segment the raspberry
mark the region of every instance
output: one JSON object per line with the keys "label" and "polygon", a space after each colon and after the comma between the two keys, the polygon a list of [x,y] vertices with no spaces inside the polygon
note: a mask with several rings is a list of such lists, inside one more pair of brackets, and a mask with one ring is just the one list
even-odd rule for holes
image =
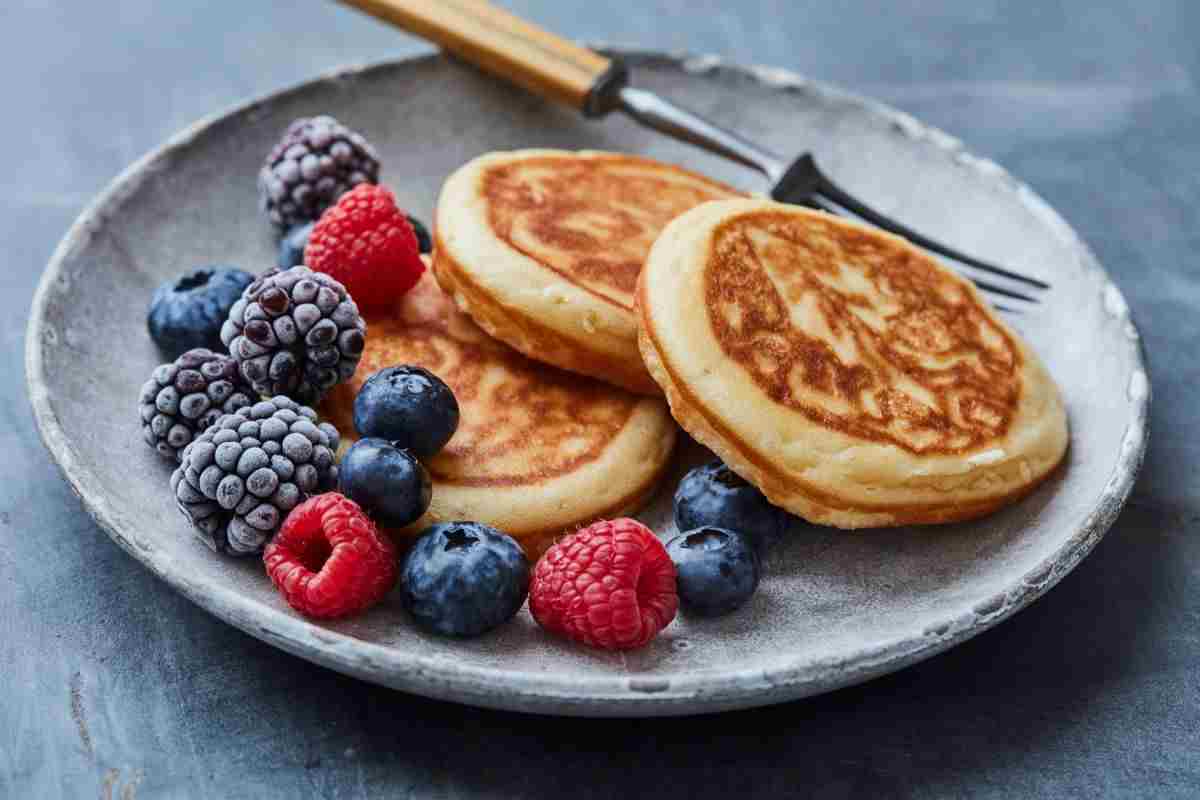
{"label": "raspberry", "polygon": [[343,284],[361,308],[376,309],[389,306],[417,283],[425,268],[420,256],[417,236],[406,215],[397,208],[393,192],[383,187],[363,183],[351,190],[320,218],[313,230],[305,250],[305,263],[310,269],[328,274]]}
{"label": "raspberry", "polygon": [[535,620],[548,631],[594,647],[619,650],[641,648],[674,619],[678,606],[675,568],[664,547],[648,528],[632,519],[624,518],[611,521],[601,521],[568,536],[552,546],[536,564],[531,581],[528,605]]}
{"label": "raspberry", "polygon": [[356,503],[339,494],[331,492],[313,497],[293,509],[263,555],[268,575],[292,608],[309,617],[318,618],[340,617],[365,611],[382,600],[395,584],[398,572],[397,553],[390,539],[382,534]]}

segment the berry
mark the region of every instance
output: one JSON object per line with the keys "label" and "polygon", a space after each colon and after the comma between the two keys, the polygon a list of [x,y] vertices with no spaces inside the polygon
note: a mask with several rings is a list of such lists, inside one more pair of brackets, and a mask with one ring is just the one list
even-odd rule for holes
{"label": "berry", "polygon": [[144,440],[162,456],[178,463],[185,447],[224,414],[234,412],[252,403],[253,392],[242,379],[232,358],[200,347],[186,352],[173,362],[158,366],[143,386],[139,398],[139,411],[143,429]]}
{"label": "berry", "polygon": [[761,566],[758,552],[749,538],[733,531],[712,527],[704,527],[681,534],[668,541],[667,550],[675,565],[679,598],[685,609],[702,616],[719,616],[729,613],[743,605],[755,592],[761,578]]}
{"label": "berry", "polygon": [[280,240],[278,256],[278,267],[283,270],[304,264],[304,250],[308,242],[315,223],[310,223],[298,225],[287,232]]}
{"label": "berry", "polygon": [[475,522],[453,522],[434,525],[423,533],[409,552],[401,568],[401,601],[419,625],[433,632],[451,636],[468,637],[480,635],[511,619],[521,607],[528,593],[530,569],[524,550],[513,538],[488,526]]}
{"label": "berry", "polygon": [[355,398],[353,422],[361,436],[382,438],[424,460],[439,453],[457,430],[460,412],[456,398],[448,386],[436,376],[423,368],[412,366],[394,366],[378,371],[365,382]]}
{"label": "berry", "polygon": [[419,252],[423,254],[427,254],[432,253],[433,247],[433,240],[426,226],[418,219],[409,213],[405,215],[412,228],[417,239]]}
{"label": "berry", "polygon": [[395,585],[397,574],[397,556],[395,546],[387,536],[381,534],[373,523],[353,501],[333,492],[312,497],[293,509],[265,550],[263,558],[269,577],[291,607],[305,616],[328,619],[360,613],[379,603]]}
{"label": "berry", "polygon": [[367,437],[356,441],[343,456],[339,476],[339,487],[342,493],[359,503],[383,526],[399,528],[411,524],[421,517],[429,507],[432,495],[432,484],[429,474],[414,456],[383,439]]}
{"label": "berry", "polygon": [[387,308],[418,282],[426,267],[420,257],[416,234],[404,213],[397,208],[393,192],[383,187],[364,185],[350,191],[322,216],[314,228],[305,251],[305,264],[315,271],[327,274],[344,284],[363,309]]}
{"label": "berry", "polygon": [[548,631],[588,645],[606,649],[632,649],[645,645],[674,618],[678,607],[675,569],[664,547],[649,529],[631,518],[597,522],[566,537],[551,547],[535,566],[530,587],[530,610],[536,622]]}
{"label": "berry", "polygon": [[702,527],[712,527],[735,530],[749,537],[760,555],[786,532],[793,518],[785,511],[770,504],[761,491],[740,477],[718,459],[688,472],[680,482],[674,497],[675,520],[678,531],[687,531]]}
{"label": "berry", "polygon": [[377,184],[380,166],[376,152],[360,134],[346,127],[330,116],[296,119],[270,152],[258,176],[261,205],[271,222],[281,231],[315,220],[345,193],[358,184]]}
{"label": "berry", "polygon": [[147,325],[150,335],[162,351],[173,358],[190,349],[199,348],[217,349],[220,345],[220,329],[231,308],[254,278],[251,274],[235,268],[214,266],[194,270],[175,280],[164,283],[155,290],[147,315]]}
{"label": "berry", "polygon": [[186,448],[170,482],[179,509],[191,523],[197,535],[215,551],[239,556],[260,552],[285,517],[306,495],[328,490],[336,484],[338,472],[334,457],[340,441],[337,429],[320,421],[315,411],[280,395],[222,416]]}
{"label": "berry", "polygon": [[242,296],[233,306],[221,331],[221,339],[238,363],[242,375],[258,393],[268,396],[285,395],[299,402],[314,404],[337,383],[348,379],[354,374],[365,345],[366,326],[355,303],[341,284],[329,277],[300,266],[285,271],[276,269],[266,272],[246,288]]}

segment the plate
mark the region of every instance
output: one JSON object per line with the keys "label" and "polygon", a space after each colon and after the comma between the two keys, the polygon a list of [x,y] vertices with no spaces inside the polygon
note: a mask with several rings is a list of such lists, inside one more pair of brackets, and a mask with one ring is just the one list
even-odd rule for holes
{"label": "plate", "polygon": [[[474,641],[449,641],[420,634],[393,600],[356,619],[324,625],[307,622],[284,605],[256,560],[229,560],[214,555],[189,533],[168,492],[169,467],[141,443],[135,395],[159,357],[144,329],[146,303],[157,284],[201,263],[225,262],[260,271],[275,260],[274,238],[257,207],[255,176],[261,160],[290,119],[325,112],[364,132],[381,152],[385,181],[406,208],[429,221],[441,181],[458,165],[488,150],[538,146],[629,151],[677,162],[752,191],[764,189],[754,175],[617,118],[591,122],[501,85],[457,62],[433,55],[340,71],[197,123],[126,170],[80,217],[54,254],[37,291],[27,334],[27,384],[44,442],[90,513],[117,543],[176,589],[221,619],[277,647],[342,672],[409,692],[481,706],[568,715],[643,716],[709,712],[785,701],[866,680],[936,654],[1000,622],[1050,588],[1087,554],[1111,524],[1129,492],[1144,451],[1149,392],[1138,335],[1121,294],[1074,232],[1043,200],[994,164],[970,155],[956,140],[893,109],[784,72],[724,65],[715,59],[620,51],[634,65],[637,81],[785,153],[812,150],[828,172],[880,209],[963,249],[1047,278],[1054,286],[1044,305],[1014,322],[1042,356],[1065,394],[1073,439],[1065,468],[1025,501],[983,521],[943,527],[847,533],[804,526],[771,554],[762,588],[748,607],[724,619],[703,621],[681,617],[647,648],[627,655],[590,651],[542,635],[525,611],[504,628]],[[668,536],[671,482],[644,516]],[[684,462],[703,456],[685,447]]]}

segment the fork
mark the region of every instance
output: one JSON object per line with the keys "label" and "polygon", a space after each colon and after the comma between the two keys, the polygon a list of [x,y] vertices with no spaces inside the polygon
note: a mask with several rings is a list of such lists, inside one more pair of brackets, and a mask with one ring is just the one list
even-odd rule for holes
{"label": "fork", "polygon": [[761,172],[771,183],[770,196],[777,201],[804,205],[835,214],[847,214],[904,238],[918,246],[973,269],[1023,285],[1023,291],[965,273],[980,290],[998,301],[996,308],[1011,313],[1040,301],[1034,292],[1051,288],[1046,281],[962,253],[878,212],[833,182],[817,165],[812,153],[804,153],[791,162],[755,143],[653,93],[631,85],[628,67],[618,58],[610,58],[548,32],[484,0],[340,0],[379,19],[431,41],[480,68],[543,97],[576,109],[595,119],[618,109],[646,126]]}

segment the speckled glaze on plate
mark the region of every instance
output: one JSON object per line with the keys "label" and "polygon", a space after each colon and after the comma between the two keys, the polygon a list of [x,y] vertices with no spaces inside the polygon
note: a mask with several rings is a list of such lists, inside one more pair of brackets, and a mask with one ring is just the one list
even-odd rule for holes
{"label": "speckled glaze on plate", "polygon": [[[167,490],[170,467],[141,443],[135,411],[137,389],[160,358],[144,329],[145,306],[155,285],[203,262],[229,262],[260,271],[276,258],[272,232],[256,207],[255,175],[261,159],[292,117],[328,112],[366,134],[382,153],[384,179],[403,205],[428,221],[443,177],[469,158],[490,150],[532,146],[625,150],[680,163],[751,191],[763,190],[755,175],[614,118],[592,123],[499,84],[456,62],[434,55],[342,71],[199,122],[129,168],[80,217],[54,254],[36,294],[27,335],[27,384],[43,440],[88,510],[118,544],[194,602],[250,634],[313,662],[397,689],[477,705],[541,713],[602,716],[675,715],[755,706],[816,694],[896,670],[949,648],[1008,617],[1051,587],[1088,553],[1114,520],[1130,490],[1144,451],[1149,391],[1138,335],[1121,294],[1071,228],[1033,192],[995,165],[967,154],[958,141],[894,110],[778,70],[727,66],[712,58],[626,52],[639,83],[738,128],[782,153],[811,149],[830,174],[880,209],[961,248],[1046,278],[1055,285],[1041,309],[1014,322],[1042,356],[1065,393],[1073,439],[1066,467],[1027,500],[983,521],[946,527],[849,533],[802,527],[768,559],[769,576],[750,606],[722,620],[679,619],[646,649],[625,655],[589,651],[543,636],[525,611],[498,632],[470,642],[442,640],[419,634],[392,600],[360,618],[325,626],[307,622],[284,605],[264,576],[260,561],[219,559],[190,534]],[[705,454],[692,444],[681,451],[676,473],[643,518],[669,536],[670,495],[679,472]]]}

